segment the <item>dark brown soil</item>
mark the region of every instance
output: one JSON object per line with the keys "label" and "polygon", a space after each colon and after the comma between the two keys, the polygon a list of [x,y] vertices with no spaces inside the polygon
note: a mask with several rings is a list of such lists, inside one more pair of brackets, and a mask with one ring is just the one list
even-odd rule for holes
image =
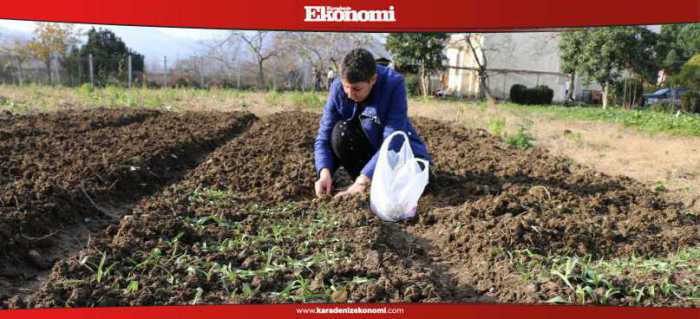
{"label": "dark brown soil", "polygon": [[[670,203],[632,179],[602,175],[536,148],[524,151],[509,147],[484,131],[461,129],[423,118],[415,121],[435,160],[434,177],[419,205],[418,218],[399,224],[382,223],[369,212],[366,194],[344,201],[313,198],[313,143],[319,119],[315,114],[293,112],[276,114],[256,121],[249,129],[212,152],[197,166],[175,183],[141,199],[119,225],[110,226],[77,255],[60,260],[37,292],[27,297],[1,297],[6,307],[42,307],[219,303],[326,302],[485,302],[540,303],[556,295],[573,293],[562,283],[528,283],[521,280],[507,253],[526,250],[539,255],[588,255],[598,258],[634,256],[662,256],[699,243],[698,215],[688,214],[680,204]],[[143,128],[158,140],[140,144],[137,154],[154,154],[143,149],[193,135],[158,127],[165,116],[196,119],[195,114],[179,115],[165,113],[119,127],[104,125],[104,131],[128,141],[139,140],[132,126]],[[85,173],[93,178],[86,186],[95,198],[115,196],[118,192],[104,194],[105,185],[93,177],[99,171],[113,172],[104,176],[129,175],[112,164]],[[69,154],[58,146],[53,148],[61,157],[90,163],[93,152]],[[694,305],[690,300],[647,298],[649,305]],[[143,178],[124,181],[122,189],[137,188]],[[17,194],[37,197],[41,189],[25,188]],[[17,178],[29,170],[24,167],[5,170]],[[610,304],[634,304],[633,300],[612,298]],[[145,166],[157,171],[162,156]],[[15,159],[26,155],[27,148],[12,153]],[[125,155],[107,163],[119,163],[135,155]],[[74,185],[84,179],[65,173]],[[78,194],[67,198],[87,205]],[[236,270],[236,275],[227,276],[223,269]],[[220,118],[207,123],[225,126]],[[66,213],[64,209],[55,208],[56,217]],[[201,139],[212,133],[197,131]],[[340,177],[340,186],[347,183],[347,178]],[[104,149],[124,143],[115,141]],[[36,235],[45,234],[49,229],[41,229]],[[115,150],[107,156],[123,154]]]}
{"label": "dark brown soil", "polygon": [[103,207],[122,206],[154,191],[196,164],[197,158],[244,129],[254,119],[253,115],[238,113],[168,113],[144,110],[133,111],[125,110],[97,109],[90,111],[78,111],[10,117],[8,126],[3,128],[0,141],[0,211],[0,275],[20,282],[35,275],[33,270],[50,268],[56,256],[52,253],[62,244],[55,241],[74,235],[75,225],[83,224],[83,228],[95,226],[94,220],[112,218],[115,213]]}

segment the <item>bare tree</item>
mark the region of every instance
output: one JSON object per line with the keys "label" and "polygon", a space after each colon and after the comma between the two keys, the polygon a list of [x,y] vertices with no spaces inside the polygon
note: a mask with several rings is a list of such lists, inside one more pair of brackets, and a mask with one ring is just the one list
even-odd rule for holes
{"label": "bare tree", "polygon": [[298,32],[287,32],[277,38],[278,48],[286,53],[298,55],[300,59],[309,63],[315,70],[324,70],[329,67],[338,70],[343,57],[352,49],[358,47],[367,47],[371,49],[375,46],[379,46],[378,41],[373,35],[360,33],[320,33]]}
{"label": "bare tree", "polygon": [[10,56],[14,61],[16,65],[17,71],[17,77],[19,85],[23,85],[24,81],[24,63],[32,59],[32,53],[27,43],[19,39],[14,39],[12,40],[7,40],[0,48],[0,50]]}
{"label": "bare tree", "polygon": [[489,81],[487,69],[488,65],[488,61],[486,51],[479,42],[481,35],[467,33],[464,38],[467,45],[471,52],[477,67],[477,74],[479,78],[480,95],[483,94],[490,103],[495,103],[495,99],[491,93],[489,85]]}
{"label": "bare tree", "polygon": [[203,54],[204,59],[207,63],[209,68],[208,72],[226,78],[231,82],[234,82],[234,76],[238,76],[235,81],[240,89],[241,56],[240,55],[242,40],[238,37],[233,37],[229,36],[222,39],[215,39],[206,41],[201,43],[205,51]]}
{"label": "bare tree", "polygon": [[303,88],[304,69],[311,63],[308,59],[303,58],[295,48],[285,45],[284,41],[279,40],[284,37],[281,34],[276,37],[273,44],[278,55],[266,65],[266,69],[268,73],[268,81],[271,81],[274,89],[281,87],[288,89],[299,89]]}
{"label": "bare tree", "polygon": [[191,56],[177,61],[173,65],[171,73],[176,85],[182,85],[190,87],[204,87],[204,76],[203,71],[204,64],[202,56],[196,55]]}
{"label": "bare tree", "polygon": [[44,23],[37,23],[34,33],[33,39],[28,43],[28,48],[37,59],[44,61],[49,79],[53,84],[53,78],[51,70],[52,60],[57,57],[60,63],[64,64],[68,56],[70,49],[79,42],[80,29],[76,29],[74,25],[70,24]]}
{"label": "bare tree", "polygon": [[[213,40],[203,43],[206,58],[220,66],[219,71],[226,70],[229,75],[238,74],[238,82],[241,77],[241,70],[248,67],[248,58],[254,63],[257,74],[256,84],[258,88],[264,88],[269,81],[275,86],[285,86],[291,88],[302,88],[304,76],[309,69],[316,69],[319,74],[331,66],[337,71],[344,55],[351,49],[355,47],[381,47],[373,34],[336,33],[278,32],[255,31],[257,32],[233,32],[225,38]],[[240,52],[245,48],[247,52]]]}
{"label": "bare tree", "polygon": [[259,89],[264,88],[265,86],[264,63],[269,59],[276,56],[277,52],[270,44],[268,36],[272,33],[266,31],[257,31],[253,32],[232,32],[231,37],[237,37],[245,43],[253,55],[258,67],[258,72],[257,85]]}

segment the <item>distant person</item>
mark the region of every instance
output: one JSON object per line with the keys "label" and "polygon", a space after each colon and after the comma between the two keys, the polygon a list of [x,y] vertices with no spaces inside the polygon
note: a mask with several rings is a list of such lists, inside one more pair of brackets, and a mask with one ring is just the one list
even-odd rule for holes
{"label": "distant person", "polygon": [[663,69],[662,69],[658,71],[657,76],[657,87],[659,87],[664,86],[667,79],[667,72]]}
{"label": "distant person", "polygon": [[407,114],[407,98],[403,75],[382,65],[376,65],[372,54],[367,50],[359,48],[351,51],[343,58],[339,80],[332,81],[327,102],[324,108],[315,144],[315,164],[318,179],[315,184],[315,192],[318,197],[333,194],[333,174],[341,165],[355,181],[349,188],[335,195],[341,197],[365,191],[371,181],[378,156],[378,151],[385,138],[393,132],[399,130],[404,131],[409,137],[411,147],[416,157],[430,160],[427,148],[412,125]]}
{"label": "distant person", "polygon": [[334,81],[336,76],[334,71],[333,69],[329,67],[328,69],[327,76],[327,88],[331,89],[330,88],[331,86],[333,81]]}
{"label": "distant person", "polygon": [[319,69],[315,68],[314,68],[312,72],[313,72],[314,80],[314,88],[316,91],[320,91],[321,89],[321,72]]}

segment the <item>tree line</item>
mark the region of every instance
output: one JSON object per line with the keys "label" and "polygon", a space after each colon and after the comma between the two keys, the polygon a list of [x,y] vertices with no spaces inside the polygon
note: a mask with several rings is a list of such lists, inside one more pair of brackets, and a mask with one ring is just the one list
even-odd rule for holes
{"label": "tree line", "polygon": [[[144,56],[127,47],[125,43],[110,30],[90,28],[85,34],[88,40],[80,45],[80,36],[84,34],[72,24],[38,23],[30,40],[26,41],[15,39],[6,42],[0,48],[11,59],[5,64],[14,70],[18,75],[19,85],[25,81],[24,72],[28,65],[33,61],[41,61],[49,84],[67,83],[84,83],[92,80],[97,85],[105,85],[111,83],[122,83],[128,80],[127,62],[130,55],[133,80],[138,80],[140,75],[144,70]],[[61,80],[60,75],[69,77],[71,81]],[[90,69],[94,75],[90,78]]]}
{"label": "tree line", "polygon": [[[393,62],[393,67],[406,74],[412,92],[426,95],[430,94],[430,77],[444,70],[447,64],[445,53],[451,37],[446,33],[395,33],[384,35],[356,33],[229,31],[221,38],[202,41],[196,54],[167,65],[149,65],[149,71],[165,73],[166,80],[159,85],[208,86],[215,85],[229,87],[267,89],[302,89],[327,85],[325,75],[332,69],[337,75],[343,54],[355,47],[365,47],[375,52],[387,52]],[[560,32],[561,71],[582,79],[599,83],[603,89],[603,102],[606,107],[612,87],[624,78],[632,78],[644,84],[657,84],[659,71],[663,70],[672,84],[690,87],[698,81],[695,71],[684,71],[684,66],[692,57],[700,52],[700,24],[663,25],[659,33],[642,26],[629,26],[571,29]],[[129,74],[127,62],[131,56],[132,79],[137,83],[147,80],[143,75],[147,66],[143,55],[130,48],[110,30],[92,28],[83,33],[70,24],[38,23],[30,41],[5,41],[0,50],[13,58],[4,64],[14,69],[22,83],[23,68],[33,61],[41,61],[50,83],[60,83],[58,68],[78,83],[92,82],[101,85],[125,83]],[[466,33],[458,37],[466,42],[476,65],[481,91],[489,98],[487,54],[479,54],[480,47],[475,34]],[[86,36],[87,40],[81,44],[81,36]]]}

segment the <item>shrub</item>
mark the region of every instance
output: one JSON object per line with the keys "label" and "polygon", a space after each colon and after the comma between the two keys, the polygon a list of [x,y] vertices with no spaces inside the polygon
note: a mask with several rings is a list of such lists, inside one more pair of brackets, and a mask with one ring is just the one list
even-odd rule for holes
{"label": "shrub", "polygon": [[671,78],[671,82],[676,86],[683,87],[690,89],[696,90],[700,90],[700,53],[696,54],[684,64],[679,73]]}
{"label": "shrub", "polygon": [[540,85],[533,88],[528,88],[520,84],[516,84],[511,87],[510,92],[510,98],[512,102],[519,104],[523,104],[527,105],[534,104],[539,104],[544,105],[551,104],[554,95],[554,91],[548,87],[544,85]]}
{"label": "shrub", "polygon": [[505,139],[505,143],[520,149],[526,149],[530,148],[534,146],[534,137],[530,134],[526,128],[521,127],[516,134],[510,134],[506,135]]}
{"label": "shrub", "polygon": [[510,92],[510,100],[515,103],[522,104],[527,104],[526,101],[526,93],[527,89],[528,88],[523,85],[519,84],[516,84],[511,87]]}
{"label": "shrub", "polygon": [[554,93],[554,91],[545,85],[540,85],[532,89],[536,92],[534,94],[536,97],[534,103],[535,104],[543,104],[547,105],[551,104],[553,99]]}
{"label": "shrub", "polygon": [[417,96],[421,95],[420,88],[420,79],[418,75],[412,74],[407,74],[404,76],[407,92],[412,96]]}
{"label": "shrub", "polygon": [[700,94],[694,91],[689,91],[682,95],[681,96],[681,111],[689,113],[700,113]]}
{"label": "shrub", "polygon": [[660,103],[656,103],[651,105],[650,110],[655,111],[653,112],[670,113],[674,113],[676,110],[676,106],[669,102],[662,102]]}

